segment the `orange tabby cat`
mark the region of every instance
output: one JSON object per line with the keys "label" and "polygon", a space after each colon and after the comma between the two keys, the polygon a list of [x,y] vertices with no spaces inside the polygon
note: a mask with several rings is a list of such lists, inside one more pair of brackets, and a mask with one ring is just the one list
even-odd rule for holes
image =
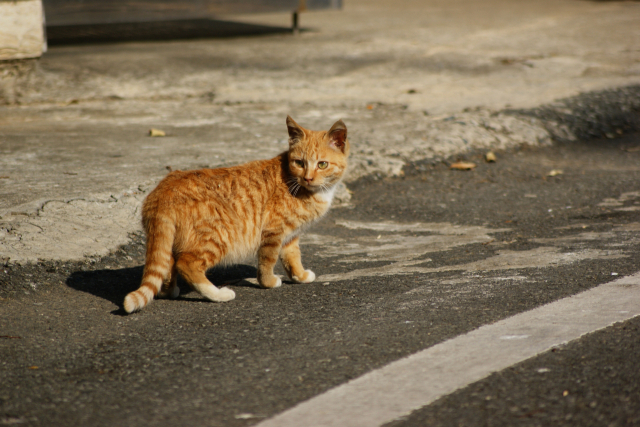
{"label": "orange tabby cat", "polygon": [[204,276],[208,269],[219,264],[232,264],[257,253],[258,261],[258,283],[267,289],[281,286],[281,279],[274,275],[273,269],[279,257],[288,276],[296,283],[309,283],[315,279],[315,273],[302,267],[298,236],[303,226],[321,217],[330,207],[336,186],[346,169],[349,150],[346,125],[340,120],[327,131],[310,131],[299,126],[290,116],[286,119],[289,135],[289,150],[274,158],[227,168],[170,172],[144,200],[142,216],[147,238],[147,249],[145,267],[140,288],[126,296],[123,307],[129,313],[142,309],[156,296],[174,298],[178,296],[177,278],[180,274],[191,287],[210,300],[222,302],[234,299],[236,294],[229,288],[217,288]]}

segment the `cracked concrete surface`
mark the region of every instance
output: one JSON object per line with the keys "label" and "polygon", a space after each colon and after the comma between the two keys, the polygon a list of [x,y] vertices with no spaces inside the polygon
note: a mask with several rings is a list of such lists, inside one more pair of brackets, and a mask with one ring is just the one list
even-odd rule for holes
{"label": "cracked concrete surface", "polygon": [[105,194],[102,198],[82,199],[75,199],[68,201],[53,200],[45,202],[36,214],[27,216],[12,216],[10,221],[5,222],[0,230],[0,246],[2,250],[2,256],[14,262],[34,262],[41,259],[68,260],[107,255],[116,247],[127,243],[129,234],[139,230],[139,211],[142,197],[138,194],[124,194],[117,198]]}
{"label": "cracked concrete surface", "polygon": [[[320,276],[317,280],[327,282],[352,279],[362,277],[435,273],[447,271],[461,271],[469,273],[481,271],[508,270],[528,268],[540,268],[565,265],[588,259],[599,259],[606,260],[622,258],[627,256],[621,248],[635,244],[637,240],[638,223],[626,224],[608,232],[581,233],[570,237],[534,239],[536,243],[546,245],[527,250],[516,251],[500,249],[501,243],[495,243],[492,235],[508,231],[510,229],[492,229],[476,226],[456,226],[446,223],[423,223],[403,224],[390,221],[382,223],[358,223],[350,221],[340,221],[336,224],[352,229],[361,229],[382,233],[377,236],[370,235],[351,237],[347,240],[332,236],[307,235],[303,237],[303,243],[323,247],[316,252],[320,257],[336,259],[341,264],[385,263],[385,265],[366,268],[350,268],[348,272]],[[492,257],[464,264],[433,267],[431,258],[426,258],[430,254],[451,250],[457,247],[479,243],[497,248],[497,254]],[[581,242],[614,240],[619,243],[621,238],[623,243],[605,250],[580,247]],[[571,244],[570,251],[565,248],[566,244]]]}
{"label": "cracked concrete surface", "polygon": [[[246,105],[232,106],[188,104],[181,114],[171,102],[157,103],[141,112],[137,102],[121,102],[118,113],[122,120],[104,117],[99,102],[68,106],[51,114],[46,123],[32,123],[25,112],[15,109],[1,119],[9,143],[4,144],[0,162],[3,172],[0,206],[0,225],[4,230],[0,243],[0,254],[12,262],[35,261],[39,259],[70,260],[92,255],[104,255],[124,242],[129,234],[140,230],[137,209],[144,196],[167,171],[167,167],[181,169],[224,166],[277,155],[287,147],[286,130],[281,119],[287,115],[284,107]],[[514,117],[504,113],[492,114],[485,110],[433,118],[395,106],[378,105],[371,109],[335,109],[329,120],[342,118],[350,129],[353,149],[347,183],[367,175],[398,176],[407,161],[446,157],[471,149],[502,149],[521,144],[537,145],[551,143],[551,133],[536,118]],[[301,111],[295,118],[305,126],[318,129],[325,127],[326,119],[317,110]],[[148,127],[161,127],[169,134],[161,139],[146,136]],[[61,237],[68,232],[78,236],[75,244],[61,244]],[[338,194],[338,205],[348,203],[350,195],[345,187]],[[55,212],[43,208],[47,202],[59,202]],[[66,136],[51,143],[51,133],[57,131]],[[69,132],[68,127],[82,127],[81,132]],[[37,222],[39,229],[28,226]],[[124,184],[131,188],[122,191]]]}
{"label": "cracked concrete surface", "polygon": [[[582,92],[640,84],[638,59],[640,4],[633,2],[520,1],[408,0],[401,2],[353,0],[345,3],[345,10],[303,14],[303,25],[311,29],[296,39],[287,35],[242,38],[68,46],[55,46],[28,72],[2,74],[0,100],[10,105],[0,107],[0,257],[13,263],[46,259],[70,260],[106,254],[127,240],[129,233],[140,231],[137,209],[145,194],[166,174],[167,170],[225,166],[273,156],[287,148],[284,119],[288,113],[304,126],[322,130],[341,117],[348,125],[353,152],[346,184],[367,175],[400,176],[407,162],[439,159],[476,150],[501,149],[522,145],[549,145],[554,138],[575,139],[584,130],[576,126],[575,112],[606,104],[596,98],[568,103],[555,101]],[[287,25],[287,15],[260,15],[229,18],[270,25]],[[614,115],[593,117],[585,113],[584,127],[592,131],[592,123],[617,123]],[[634,115],[634,96],[609,100]],[[601,130],[613,138],[625,132],[625,123]],[[151,138],[146,135],[150,127],[165,129],[167,138]],[[546,106],[546,114],[530,114],[522,109]],[[350,195],[345,187],[339,201],[347,205]]]}

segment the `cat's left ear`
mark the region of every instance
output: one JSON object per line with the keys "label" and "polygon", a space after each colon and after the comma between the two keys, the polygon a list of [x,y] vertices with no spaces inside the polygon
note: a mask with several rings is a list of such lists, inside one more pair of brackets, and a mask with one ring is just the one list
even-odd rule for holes
{"label": "cat's left ear", "polygon": [[344,154],[346,146],[347,140],[347,130],[346,126],[342,120],[339,120],[332,126],[328,133],[329,141],[329,145],[339,150]]}

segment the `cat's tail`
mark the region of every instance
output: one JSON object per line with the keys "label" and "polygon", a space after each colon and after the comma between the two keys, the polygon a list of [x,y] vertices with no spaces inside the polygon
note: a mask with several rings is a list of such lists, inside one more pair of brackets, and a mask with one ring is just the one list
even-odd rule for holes
{"label": "cat's tail", "polygon": [[141,283],[139,289],[130,293],[125,297],[124,304],[124,308],[127,313],[131,313],[140,310],[150,303],[159,292],[164,282],[168,277],[171,271],[173,260],[172,251],[176,230],[174,225],[171,221],[156,220],[155,224],[151,224],[147,229],[147,248],[145,266]]}

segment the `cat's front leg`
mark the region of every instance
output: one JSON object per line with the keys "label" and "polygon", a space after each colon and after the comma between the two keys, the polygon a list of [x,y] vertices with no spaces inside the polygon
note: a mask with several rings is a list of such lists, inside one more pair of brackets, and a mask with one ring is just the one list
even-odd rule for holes
{"label": "cat's front leg", "polygon": [[280,234],[270,233],[263,233],[262,240],[258,252],[258,267],[257,280],[261,287],[268,288],[273,288],[281,286],[282,282],[280,278],[274,275],[273,269],[277,261],[282,243],[282,238]]}
{"label": "cat's front leg", "polygon": [[283,246],[280,255],[282,264],[289,277],[296,283],[310,283],[314,281],[316,276],[314,272],[310,270],[305,270],[301,262],[301,254],[299,246],[299,239],[297,236]]}

